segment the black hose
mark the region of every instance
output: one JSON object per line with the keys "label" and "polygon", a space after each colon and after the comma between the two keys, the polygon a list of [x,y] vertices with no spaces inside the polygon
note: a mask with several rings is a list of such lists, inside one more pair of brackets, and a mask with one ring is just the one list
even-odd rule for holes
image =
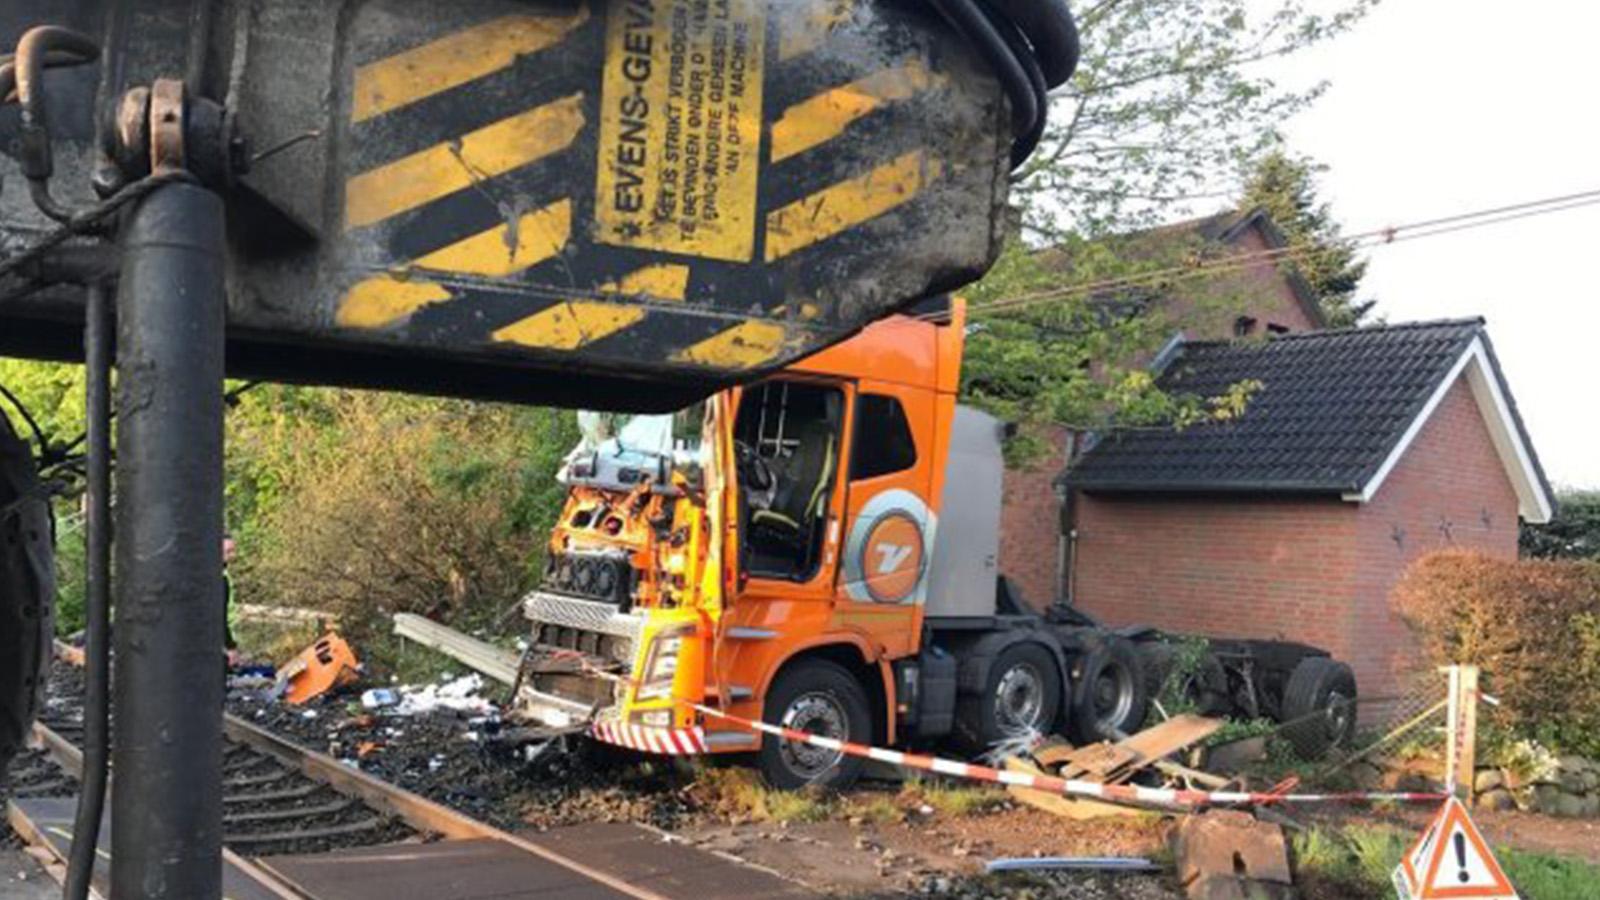
{"label": "black hose", "polygon": [[997,18],[992,20],[1013,54],[1022,66],[1028,78],[1038,106],[1038,112],[1028,130],[1016,137],[1012,147],[1011,158],[1012,169],[1019,168],[1031,155],[1040,142],[1048,122],[1048,88],[1040,65],[1017,26],[1010,20]]}
{"label": "black hose", "polygon": [[86,367],[86,411],[88,443],[87,510],[85,528],[87,547],[87,585],[86,592],[84,744],[82,783],[73,832],[79,838],[72,843],[64,900],[86,900],[92,878],[109,775],[110,619],[110,532],[111,312],[109,291],[103,283],[88,286],[85,337]]}
{"label": "black hose", "polygon": [[981,58],[990,65],[1010,101],[1014,134],[1020,137],[1032,130],[1041,111],[1034,85],[1019,59],[990,18],[971,0],[929,0],[956,30],[970,41]]}
{"label": "black hose", "polygon": [[1010,21],[1026,38],[1031,45],[1048,88],[1058,87],[1070,79],[1076,68],[1080,54],[1079,35],[1073,18],[1066,4],[1057,0],[986,0],[998,15]]}

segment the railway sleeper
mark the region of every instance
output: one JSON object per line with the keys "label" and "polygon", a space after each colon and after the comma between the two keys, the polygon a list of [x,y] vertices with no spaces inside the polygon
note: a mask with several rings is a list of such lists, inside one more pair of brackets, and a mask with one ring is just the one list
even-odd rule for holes
{"label": "railway sleeper", "polygon": [[229,794],[223,797],[223,805],[243,805],[257,803],[265,803],[304,798],[322,789],[324,785],[312,782],[308,782],[294,787],[277,790]]}
{"label": "railway sleeper", "polygon": [[223,842],[230,847],[251,846],[319,841],[379,830],[385,827],[386,819],[374,816],[349,823],[295,831],[230,834],[224,834]]}
{"label": "railway sleeper", "polygon": [[355,801],[347,797],[317,806],[301,807],[224,814],[224,825],[239,825],[266,822],[308,819],[335,814],[346,810],[355,805]]}

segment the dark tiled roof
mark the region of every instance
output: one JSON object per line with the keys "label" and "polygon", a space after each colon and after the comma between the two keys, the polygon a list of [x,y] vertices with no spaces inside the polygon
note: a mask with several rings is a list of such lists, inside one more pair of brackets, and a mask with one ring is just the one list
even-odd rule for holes
{"label": "dark tiled roof", "polygon": [[1107,435],[1063,476],[1072,486],[1090,490],[1152,492],[1358,492],[1378,470],[1456,362],[1484,330],[1481,318],[1295,334],[1260,340],[1186,343],[1162,374],[1158,382],[1170,392],[1206,397],[1219,395],[1233,385],[1251,378],[1262,383],[1238,421],[1197,425],[1184,430],[1158,429],[1125,430]]}

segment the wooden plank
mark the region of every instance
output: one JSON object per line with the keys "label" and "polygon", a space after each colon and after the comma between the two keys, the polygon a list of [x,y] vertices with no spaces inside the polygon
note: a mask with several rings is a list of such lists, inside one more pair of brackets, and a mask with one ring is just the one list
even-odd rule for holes
{"label": "wooden plank", "polygon": [[[1057,816],[1078,820],[1084,820],[1105,817],[1139,815],[1142,811],[1136,808],[1112,804],[1012,785],[1007,788],[1008,792],[1019,801]],[[1007,770],[1036,775],[1047,774],[1026,761],[1014,757],[1006,760]]]}
{"label": "wooden plank", "polygon": [[1138,757],[1131,766],[1121,771],[1107,783],[1119,783],[1128,779],[1139,770],[1166,756],[1199,742],[1219,730],[1224,723],[1219,719],[1213,719],[1191,714],[1182,714],[1131,736],[1120,740],[1116,746],[1133,752]]}
{"label": "wooden plank", "polygon": [[508,685],[516,684],[519,661],[517,654],[476,639],[448,627],[413,614],[399,613],[394,616],[394,632],[399,636],[410,639],[447,655],[495,680]]}

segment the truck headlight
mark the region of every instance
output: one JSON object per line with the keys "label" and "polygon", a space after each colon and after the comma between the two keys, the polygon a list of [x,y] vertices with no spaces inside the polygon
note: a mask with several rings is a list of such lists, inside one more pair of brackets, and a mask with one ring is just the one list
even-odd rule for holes
{"label": "truck headlight", "polygon": [[643,672],[643,677],[637,696],[641,699],[662,697],[670,695],[674,678],[678,669],[679,657],[684,639],[694,633],[696,627],[690,623],[666,629],[657,635],[651,646]]}

